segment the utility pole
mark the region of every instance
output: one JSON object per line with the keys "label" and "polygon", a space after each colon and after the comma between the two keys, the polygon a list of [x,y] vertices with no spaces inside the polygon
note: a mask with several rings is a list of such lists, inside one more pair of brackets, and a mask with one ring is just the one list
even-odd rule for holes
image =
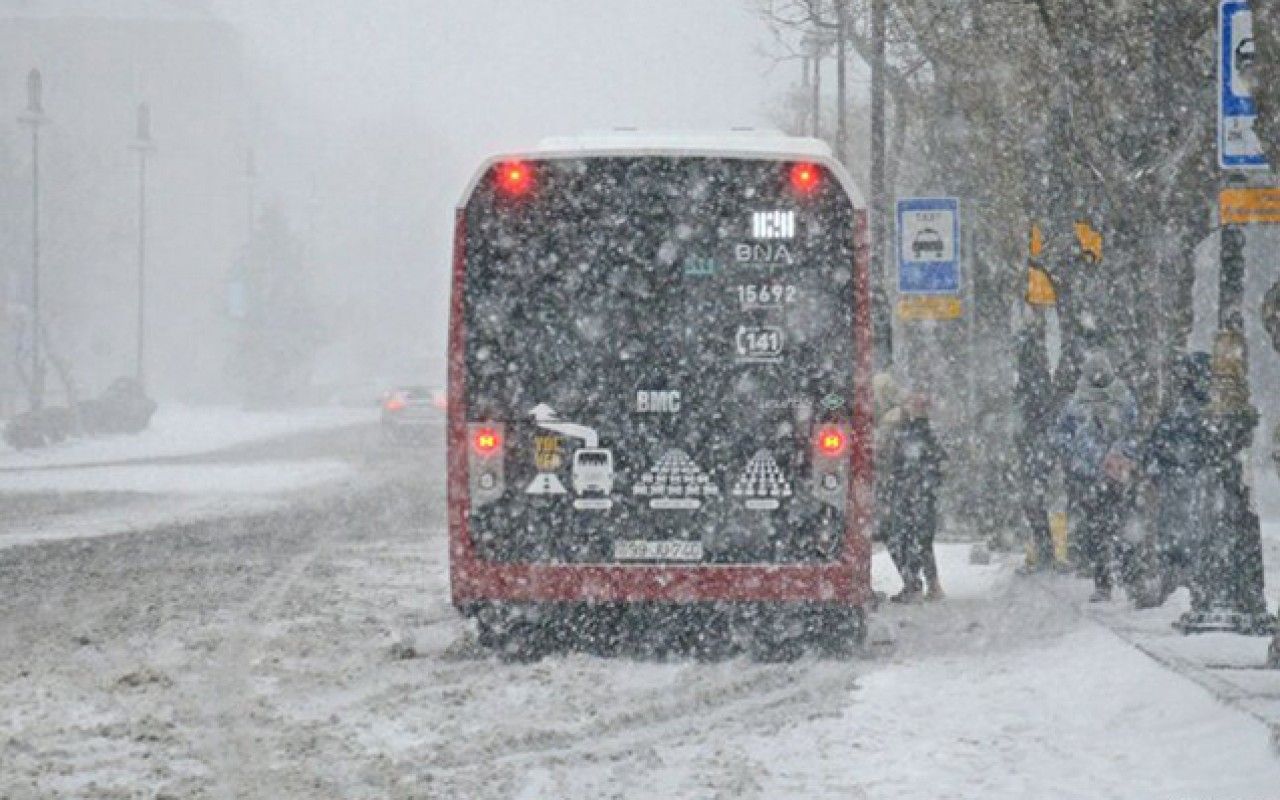
{"label": "utility pole", "polygon": [[886,180],[885,93],[886,48],[886,0],[871,0],[871,36],[872,40],[871,89],[871,237],[872,321],[876,369],[887,369],[893,365],[892,328],[886,286],[885,254],[886,250],[888,205]]}
{"label": "utility pole", "polygon": [[145,345],[146,273],[147,205],[147,158],[155,149],[150,130],[150,109],[147,103],[138,105],[136,138],[131,147],[139,154],[138,235],[137,262],[137,329],[136,380],[140,388],[145,388]]}
{"label": "utility pole", "polygon": [[255,222],[256,206],[256,185],[258,174],[256,166],[255,152],[252,147],[246,150],[245,177],[247,191],[246,202],[247,242],[252,240]]}
{"label": "utility pole", "polygon": [[43,407],[44,373],[40,350],[41,338],[40,299],[40,128],[46,121],[42,101],[42,76],[38,69],[32,69],[28,76],[28,105],[25,113],[19,117],[19,122],[31,129],[32,159],[32,286],[31,371],[29,389],[30,410],[37,411]]}
{"label": "utility pole", "polygon": [[802,99],[798,106],[795,122],[795,130],[798,135],[804,135],[808,130],[810,112],[808,106],[808,96],[811,79],[811,55],[807,49],[801,59],[800,95]]}
{"label": "utility pole", "polygon": [[836,150],[837,160],[843,164],[847,164],[848,154],[847,107],[847,54],[848,16],[845,0],[837,0],[836,5],[837,24],[836,41],[837,97],[837,115]]}
{"label": "utility pole", "polygon": [[805,60],[806,71],[811,69],[811,78],[807,76],[804,85],[811,90],[810,96],[809,133],[813,138],[820,138],[821,108],[821,68],[824,45],[824,37],[821,31],[817,30],[804,35],[802,42],[802,47],[808,54]]}

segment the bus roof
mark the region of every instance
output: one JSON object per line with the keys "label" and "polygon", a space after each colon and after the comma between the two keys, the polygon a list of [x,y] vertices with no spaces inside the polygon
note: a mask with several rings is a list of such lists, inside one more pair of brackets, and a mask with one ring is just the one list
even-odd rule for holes
{"label": "bus roof", "polygon": [[545,138],[532,150],[493,156],[483,164],[468,184],[460,206],[465,205],[479,180],[494,164],[509,160],[539,160],[594,157],[657,156],[685,156],[722,158],[813,161],[830,169],[858,209],[866,207],[865,198],[845,168],[835,158],[829,145],[816,138],[789,136],[775,130],[743,130],[720,132],[656,132],[624,130]]}

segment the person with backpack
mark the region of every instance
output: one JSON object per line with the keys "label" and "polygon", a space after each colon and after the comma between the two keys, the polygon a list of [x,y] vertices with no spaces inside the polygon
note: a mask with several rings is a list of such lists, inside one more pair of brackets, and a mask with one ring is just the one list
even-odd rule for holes
{"label": "person with backpack", "polygon": [[1105,352],[1097,349],[1085,359],[1076,388],[1058,417],[1055,438],[1067,479],[1076,482],[1075,505],[1071,515],[1079,521],[1077,529],[1084,557],[1093,578],[1095,590],[1089,601],[1104,602],[1112,598],[1112,563],[1115,546],[1123,526],[1137,462],[1137,448],[1134,440],[1137,424],[1137,407],[1132,393],[1115,372]]}

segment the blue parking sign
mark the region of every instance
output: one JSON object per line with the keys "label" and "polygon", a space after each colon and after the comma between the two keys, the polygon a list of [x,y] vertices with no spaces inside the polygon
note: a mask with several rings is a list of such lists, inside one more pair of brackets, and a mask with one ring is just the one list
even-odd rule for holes
{"label": "blue parking sign", "polygon": [[1269,166],[1254,127],[1258,115],[1252,85],[1256,61],[1252,14],[1247,0],[1222,0],[1219,9],[1219,55],[1218,60],[1219,162],[1222,169],[1261,169]]}
{"label": "blue parking sign", "polygon": [[897,201],[897,246],[899,274],[899,293],[910,295],[936,295],[957,294],[961,292],[960,273],[961,249],[959,202],[956,198],[912,198]]}

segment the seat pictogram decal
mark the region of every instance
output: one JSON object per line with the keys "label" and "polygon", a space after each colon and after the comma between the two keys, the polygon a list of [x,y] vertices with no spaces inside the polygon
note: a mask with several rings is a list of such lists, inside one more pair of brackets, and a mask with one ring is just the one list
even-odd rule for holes
{"label": "seat pictogram decal", "polygon": [[739,476],[732,489],[732,496],[745,499],[746,508],[754,510],[774,510],[780,507],[781,500],[792,496],[792,487],[769,450],[760,450],[753,457]]}
{"label": "seat pictogram decal", "polygon": [[695,510],[701,507],[704,498],[719,497],[719,489],[694,461],[682,450],[674,449],[666,452],[633,488],[633,495],[651,498],[649,502],[650,508],[666,510]]}

